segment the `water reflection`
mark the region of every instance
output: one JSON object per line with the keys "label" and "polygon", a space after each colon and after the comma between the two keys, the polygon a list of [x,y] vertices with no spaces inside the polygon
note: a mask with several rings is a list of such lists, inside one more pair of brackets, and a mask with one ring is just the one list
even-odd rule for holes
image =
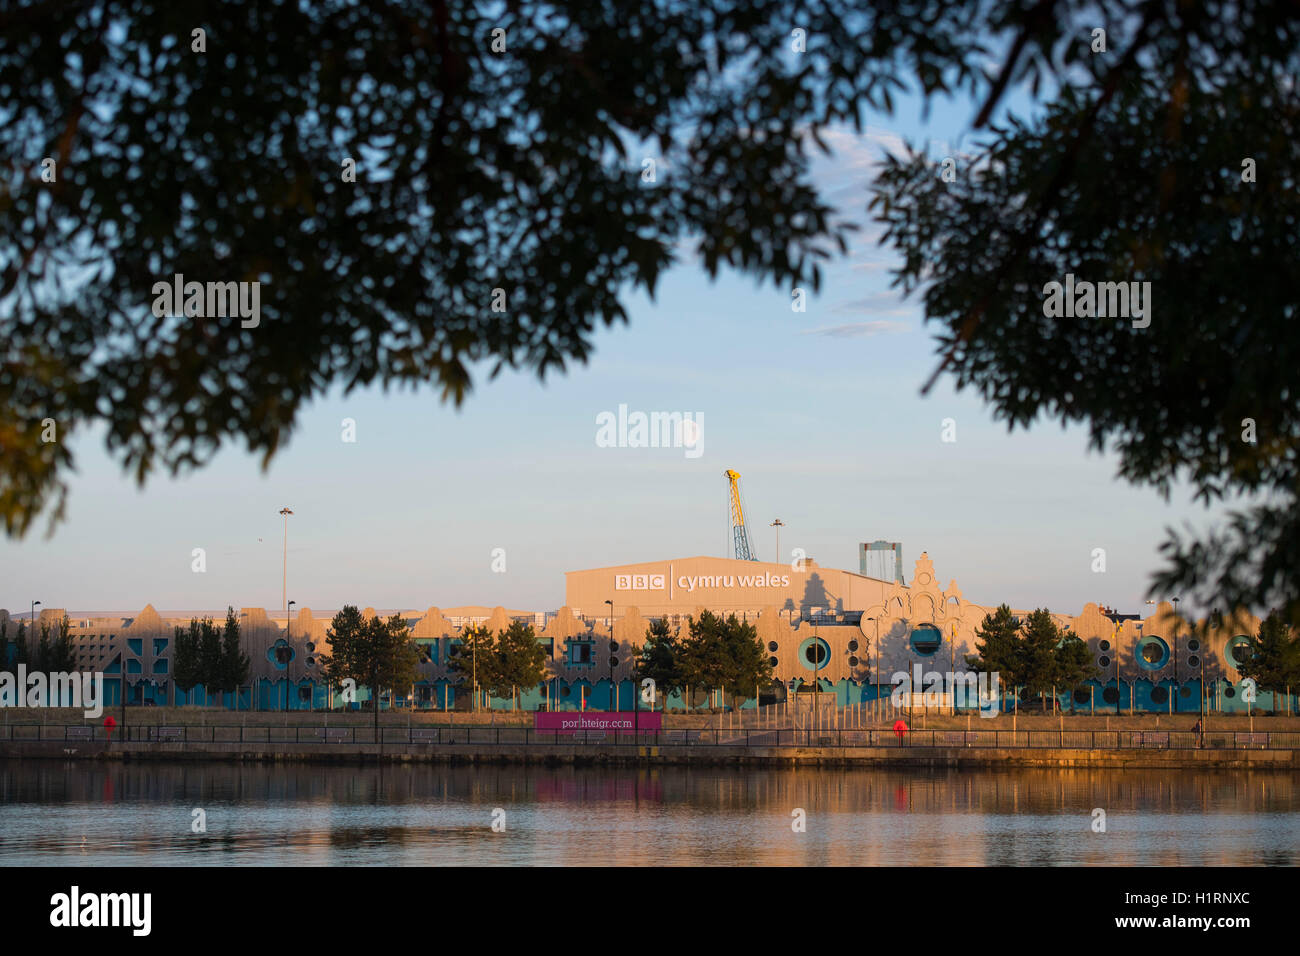
{"label": "water reflection", "polygon": [[[765,770],[398,766],[376,767],[234,765],[204,763],[104,765],[27,761],[0,765],[0,864],[420,864],[579,865],[598,864],[811,865],[1188,865],[1300,863],[1300,775],[1292,773],[1080,770],[951,771],[941,770]],[[1094,807],[1105,810],[1107,831],[1092,832]],[[791,831],[796,809],[807,812],[807,832]],[[206,812],[206,833],[191,830],[195,808]],[[505,832],[492,831],[493,812],[504,810]]]}

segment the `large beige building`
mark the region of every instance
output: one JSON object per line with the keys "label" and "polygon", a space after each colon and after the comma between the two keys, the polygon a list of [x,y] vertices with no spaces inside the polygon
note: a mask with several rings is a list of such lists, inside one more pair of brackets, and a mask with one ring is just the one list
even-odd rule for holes
{"label": "large beige building", "polygon": [[[921,664],[926,671],[966,670],[965,657],[975,653],[975,632],[992,606],[969,601],[953,578],[944,584],[924,551],[913,566],[910,584],[821,566],[808,559],[794,566],[700,556],[567,572],[565,605],[551,612],[478,607],[394,611],[406,619],[424,655],[415,701],[435,708],[455,703],[459,677],[447,667],[451,648],[466,625],[482,623],[496,632],[516,619],[534,625],[548,656],[548,683],[521,691],[523,706],[574,706],[581,700],[608,705],[610,678],[619,684],[619,702],[631,707],[634,658],[652,620],[666,617],[676,627],[705,608],[752,622],[774,668],[773,696],[813,685],[849,704],[887,692],[893,673]],[[1089,603],[1076,614],[1054,614],[1056,621],[1088,643],[1102,678],[1075,702],[1084,706],[1129,705],[1130,694],[1137,709],[1199,709],[1201,685],[1222,709],[1235,709],[1239,699],[1237,666],[1248,654],[1259,623],[1254,617],[1193,632],[1162,602],[1146,618],[1118,615]],[[207,702],[203,695],[178,695],[170,683],[173,630],[204,612],[159,613],[149,606],[134,614],[69,615],[80,668],[105,672],[109,688],[127,686],[129,699],[143,703]],[[300,609],[288,621],[256,607],[239,610],[242,646],[251,659],[252,681],[239,698],[239,708],[316,707],[326,702],[319,657],[328,651],[329,612]],[[17,618],[0,609],[0,626],[11,641],[17,630]],[[56,625],[66,612],[47,608],[36,621]],[[220,625],[225,611],[206,612]]]}

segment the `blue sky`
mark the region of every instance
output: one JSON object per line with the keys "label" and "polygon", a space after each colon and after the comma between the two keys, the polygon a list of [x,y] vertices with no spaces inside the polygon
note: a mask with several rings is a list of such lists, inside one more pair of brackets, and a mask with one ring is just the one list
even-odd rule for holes
{"label": "blue sky", "polygon": [[[740,471],[758,557],[773,559],[772,518],[782,518],[784,561],[796,546],[823,565],[857,569],[859,541],[901,540],[908,571],[921,550],[927,550],[943,583],[955,578],[968,600],[1074,613],[1088,600],[1140,611],[1165,526],[1207,518],[1179,492],[1168,506],[1153,492],[1114,481],[1115,459],[1086,451],[1086,434],[1048,422],[1010,436],[971,393],[957,396],[944,380],[924,399],[918,393],[937,361],[918,309],[889,290],[890,253],[878,247],[865,211],[874,158],[899,136],[959,143],[973,109],[940,103],[926,127],[906,104],[858,137],[847,132],[833,136],[838,155],[815,166],[824,195],[864,225],[848,257],[826,267],[823,288],[802,314],[791,312],[789,293],[728,273],[712,283],[688,258],[663,278],[656,301],[630,298],[630,325],[599,331],[592,360],[540,385],[533,374],[509,373],[479,384],[460,410],[440,403],[433,391],[337,393],[308,407],[288,445],[264,473],[258,460],[232,445],[202,471],[176,480],[157,478],[140,491],[105,454],[98,436],[80,437],[67,519],[47,540],[43,521],[23,542],[0,541],[0,606],[24,612],[32,599],[75,610],[184,609],[281,605],[281,506],[290,506],[288,596],[301,606],[332,610],[347,602],[384,608],[483,604],[541,610],[564,603],[564,570],[695,555],[729,555],[724,468]],[[597,448],[596,416],[623,403],[631,410],[689,412],[703,415],[703,454],[689,459],[681,449]],[[943,419],[956,419],[957,442],[940,441]],[[1106,548],[1106,574],[1092,572],[1092,550]],[[190,570],[194,548],[206,549],[206,573]],[[343,418],[356,420],[356,443],[341,441]],[[505,548],[506,572],[491,570],[495,548]]]}

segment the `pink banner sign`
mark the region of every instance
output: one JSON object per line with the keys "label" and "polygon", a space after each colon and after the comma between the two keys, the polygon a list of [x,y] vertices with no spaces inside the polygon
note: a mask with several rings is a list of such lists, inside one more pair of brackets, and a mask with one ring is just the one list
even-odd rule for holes
{"label": "pink banner sign", "polygon": [[599,732],[619,734],[652,733],[662,730],[662,712],[551,712],[537,711],[535,715],[535,730],[550,733],[568,734],[583,732]]}

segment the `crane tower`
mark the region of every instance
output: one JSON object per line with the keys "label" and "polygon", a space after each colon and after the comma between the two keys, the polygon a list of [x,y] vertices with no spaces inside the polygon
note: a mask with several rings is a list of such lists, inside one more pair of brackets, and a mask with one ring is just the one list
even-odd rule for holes
{"label": "crane tower", "polygon": [[729,479],[730,512],[734,543],[734,555],[737,560],[757,561],[750,544],[744,517],[744,512],[739,485],[740,473],[729,469],[723,473]]}

